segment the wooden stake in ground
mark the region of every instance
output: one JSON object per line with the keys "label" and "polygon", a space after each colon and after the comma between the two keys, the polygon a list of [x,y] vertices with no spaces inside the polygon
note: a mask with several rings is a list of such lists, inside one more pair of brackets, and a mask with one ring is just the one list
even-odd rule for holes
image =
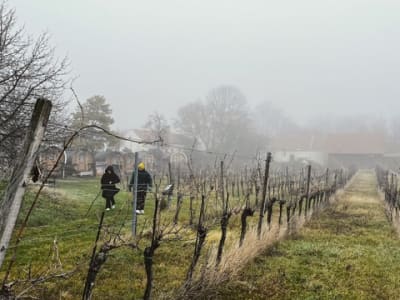
{"label": "wooden stake in ground", "polygon": [[38,150],[44,135],[52,106],[51,100],[39,99],[36,102],[27,134],[25,139],[23,151],[21,153],[16,166],[13,171],[10,182],[7,187],[4,197],[0,205],[0,268],[3,262],[19,212],[21,205],[23,196],[25,192],[27,178],[36,158]]}
{"label": "wooden stake in ground", "polygon": [[305,212],[305,216],[307,216],[307,212],[310,211],[311,205],[310,207],[311,201],[310,196],[310,192],[311,174],[311,165],[308,165],[307,170],[307,175],[306,192],[306,201]]}
{"label": "wooden stake in ground", "polygon": [[258,238],[260,238],[262,229],[262,225],[265,211],[266,199],[266,195],[268,182],[269,170],[271,159],[271,154],[270,151],[267,155],[267,158],[265,162],[265,170],[263,186],[261,204],[260,209],[260,213],[258,227]]}

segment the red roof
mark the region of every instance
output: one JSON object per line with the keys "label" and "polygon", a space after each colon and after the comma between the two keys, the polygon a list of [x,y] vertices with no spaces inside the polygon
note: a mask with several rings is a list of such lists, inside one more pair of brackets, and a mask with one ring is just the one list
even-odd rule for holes
{"label": "red roof", "polygon": [[282,135],[277,137],[272,140],[272,145],[275,150],[298,151],[296,150],[307,151],[319,151],[334,154],[381,154],[385,153],[385,136],[383,132],[370,132],[348,133],[323,134],[303,131],[295,134]]}
{"label": "red roof", "polygon": [[334,134],[328,135],[325,148],[328,153],[347,154],[383,154],[385,151],[385,137],[383,133],[376,132],[374,133],[364,132],[366,133],[348,133]]}

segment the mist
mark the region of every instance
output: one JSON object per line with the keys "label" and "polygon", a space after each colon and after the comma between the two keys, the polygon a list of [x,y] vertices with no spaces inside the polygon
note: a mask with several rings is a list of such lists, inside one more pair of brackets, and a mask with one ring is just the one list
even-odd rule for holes
{"label": "mist", "polygon": [[160,2],[116,1],[79,1],[57,2],[47,0],[31,1],[15,0],[12,4],[17,10],[19,19],[33,35],[48,30],[59,55],[67,54],[71,61],[75,88],[82,99],[98,94],[104,95],[112,106],[116,127],[122,129],[139,127],[144,124],[148,115],[157,110],[162,112],[170,119],[174,119],[180,106],[205,96],[211,89],[221,85],[234,85],[242,91],[251,107],[256,107],[260,102],[267,101],[283,111],[295,122],[304,125],[319,115],[373,115],[380,118],[391,118],[400,107],[399,88],[396,82],[400,68],[398,55],[400,20],[397,15],[400,4],[396,1],[285,1],[281,3],[232,1],[176,1]]}

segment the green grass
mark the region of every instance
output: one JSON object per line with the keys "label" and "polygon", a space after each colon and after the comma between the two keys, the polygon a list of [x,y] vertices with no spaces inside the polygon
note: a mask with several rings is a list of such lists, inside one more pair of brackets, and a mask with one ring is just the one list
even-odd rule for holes
{"label": "green grass", "polygon": [[[45,271],[50,263],[54,263],[52,248],[54,239],[57,239],[58,247],[63,270],[67,271],[79,266],[78,272],[72,278],[47,283],[35,289],[34,295],[42,299],[76,299],[81,297],[89,260],[97,230],[99,217],[105,206],[105,200],[99,196],[87,216],[88,208],[98,193],[100,187],[98,179],[85,179],[72,178],[58,181],[56,187],[48,187],[42,193],[30,219],[17,252],[17,259],[9,279],[26,278],[30,268],[33,275]],[[113,250],[99,273],[94,291],[94,299],[125,299],[142,298],[145,286],[145,273],[143,259],[143,249],[150,244],[149,238],[145,238],[139,242],[139,249],[123,248]],[[195,231],[190,229],[182,232],[181,240],[167,241],[163,242],[156,252],[154,259],[154,294],[156,298],[167,293],[172,293],[182,285],[193,254]],[[104,227],[117,230],[122,226],[122,232],[129,236],[131,231],[131,193],[122,190],[116,197],[116,209],[105,213]],[[152,194],[148,194],[146,202],[145,215],[138,217],[138,232],[147,224],[146,230],[150,229],[154,207],[154,199]],[[38,186],[31,186],[26,193],[15,231],[16,233],[32,202]],[[189,199],[185,197],[179,220],[181,224],[188,224],[189,216]],[[170,210],[163,210],[162,215],[162,224],[170,224],[175,212],[174,204]],[[12,241],[11,246],[7,254],[7,260],[3,265],[0,274],[0,279],[4,275],[4,271],[12,254],[14,241]],[[199,201],[195,201],[194,206],[198,214]],[[232,218],[232,222],[238,223],[238,218]],[[17,288],[17,292],[22,291],[22,287]],[[215,227],[219,224],[217,219]]]}
{"label": "green grass", "polygon": [[[385,217],[382,204],[378,201],[373,175],[363,172],[347,190],[338,204],[315,217],[297,234],[269,249],[245,268],[236,279],[218,288],[218,298],[225,299],[383,299],[397,298],[400,291],[400,241]],[[41,299],[80,299],[97,228],[98,219],[105,206],[105,201],[100,195],[86,218],[85,214],[100,188],[98,179],[70,179],[57,181],[57,188],[49,188],[42,194],[30,220],[17,253],[17,260],[10,279],[26,278],[30,267],[33,275],[45,269],[53,261],[51,248],[56,237],[63,270],[69,270],[79,266],[77,273],[69,279],[50,282],[40,285],[34,291],[34,295]],[[99,273],[94,290],[94,299],[138,299],[142,297],[145,285],[145,274],[142,251],[151,242],[146,238],[139,243],[139,249],[123,248],[113,250]],[[186,230],[181,233],[181,240],[163,242],[156,252],[154,258],[154,298],[173,294],[182,284],[193,253],[194,243],[194,230]],[[131,193],[121,191],[116,197],[117,208],[106,213],[104,225],[113,230],[119,229],[123,223],[123,233],[129,236],[131,228]],[[147,219],[147,231],[150,225],[154,207],[154,200],[151,193],[146,200],[145,216],[139,216],[138,229],[142,228]],[[240,216],[233,216],[230,221],[228,245],[238,240]],[[17,225],[17,230],[32,201],[36,188],[31,186],[27,191]],[[213,242],[218,242],[220,235],[218,218],[215,223],[210,223],[211,228],[204,254]],[[185,196],[179,223],[187,225],[189,218],[189,198]],[[162,212],[163,224],[171,223],[174,213],[174,204],[171,209]],[[250,224],[257,224],[258,216],[257,212],[254,218],[249,218]],[[275,206],[274,220],[276,224],[278,206]],[[199,200],[194,202],[198,214]],[[0,280],[4,273],[5,263],[0,273]],[[212,213],[213,206],[209,204],[208,213]],[[12,247],[7,254],[7,260],[12,254]]]}
{"label": "green grass", "polygon": [[400,292],[400,241],[395,231],[388,222],[385,216],[383,205],[378,199],[375,183],[374,175],[370,173],[361,173],[345,193],[337,205],[327,210],[318,217],[313,219],[296,235],[280,243],[266,252],[243,270],[237,279],[220,288],[218,298],[223,299],[360,299],[398,299]]}

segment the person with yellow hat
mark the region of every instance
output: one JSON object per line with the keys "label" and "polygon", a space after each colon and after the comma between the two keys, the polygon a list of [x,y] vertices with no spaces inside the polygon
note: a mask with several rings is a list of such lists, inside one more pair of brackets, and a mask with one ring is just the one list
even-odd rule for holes
{"label": "person with yellow hat", "polygon": [[[151,191],[152,185],[152,178],[150,174],[145,170],[145,165],[142,161],[138,165],[138,178],[137,199],[137,206],[136,213],[139,214],[144,214],[144,208],[147,190]],[[129,187],[129,191],[131,191],[134,185],[135,173],[135,171],[133,171]]]}

